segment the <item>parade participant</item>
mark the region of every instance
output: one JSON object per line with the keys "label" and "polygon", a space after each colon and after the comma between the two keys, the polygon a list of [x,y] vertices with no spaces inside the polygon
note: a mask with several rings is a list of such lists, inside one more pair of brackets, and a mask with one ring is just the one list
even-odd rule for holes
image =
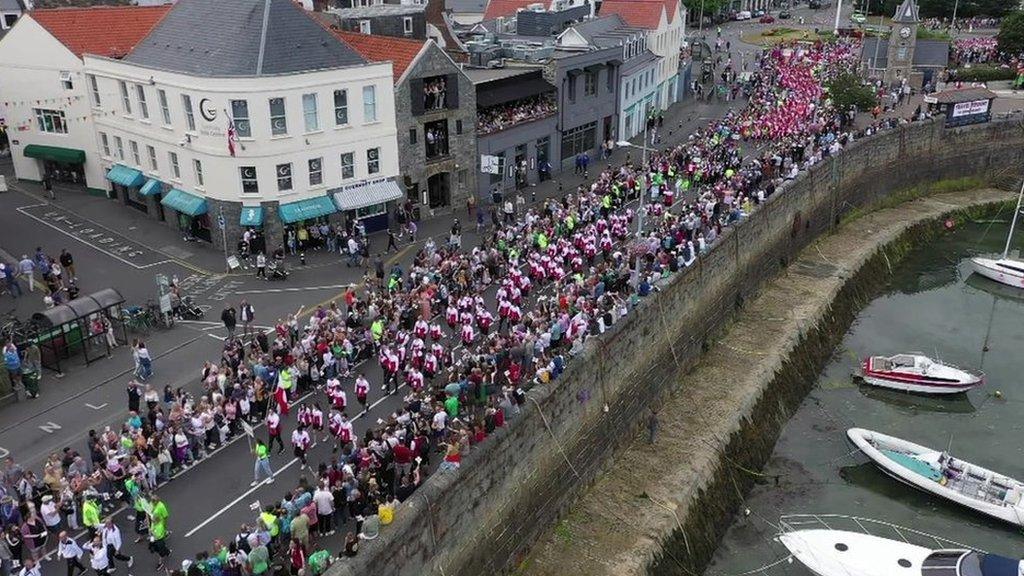
{"label": "parade participant", "polygon": [[267,478],[265,480],[267,484],[274,482],[274,475],[270,467],[269,450],[268,446],[263,443],[261,439],[257,438],[253,449],[256,458],[254,468],[254,479],[250,486],[255,487],[262,481],[261,474]]}

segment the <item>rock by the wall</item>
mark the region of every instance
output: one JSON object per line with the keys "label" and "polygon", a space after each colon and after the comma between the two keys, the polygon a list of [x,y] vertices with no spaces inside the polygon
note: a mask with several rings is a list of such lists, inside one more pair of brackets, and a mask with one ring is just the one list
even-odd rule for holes
{"label": "rock by the wall", "polygon": [[713,249],[600,338],[594,339],[558,380],[531,390],[524,412],[467,457],[457,473],[436,474],[396,512],[396,519],[376,541],[365,543],[358,556],[335,565],[329,573],[333,576],[353,574],[474,576],[508,572],[542,531],[559,518],[580,492],[603,470],[616,450],[628,442],[644,411],[664,394],[677,371],[690,368],[738,308],[812,240],[835,225],[844,214],[901,189],[946,178],[1002,174],[1005,167],[1024,164],[1024,132],[1015,123],[1005,122],[948,130],[937,121],[907,125],[851,144],[839,155],[820,164],[788,183],[745,222],[726,231]]}

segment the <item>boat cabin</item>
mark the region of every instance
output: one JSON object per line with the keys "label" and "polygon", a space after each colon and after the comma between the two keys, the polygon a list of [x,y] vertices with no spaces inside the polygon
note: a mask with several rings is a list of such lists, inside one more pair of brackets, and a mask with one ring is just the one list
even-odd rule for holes
{"label": "boat cabin", "polygon": [[928,556],[922,564],[921,571],[922,576],[1019,576],[1021,568],[1020,561],[996,555],[973,551],[957,550],[939,550]]}

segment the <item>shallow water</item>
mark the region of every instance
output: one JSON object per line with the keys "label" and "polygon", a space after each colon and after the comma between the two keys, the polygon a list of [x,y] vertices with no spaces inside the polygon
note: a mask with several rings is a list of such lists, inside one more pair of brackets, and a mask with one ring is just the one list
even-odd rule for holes
{"label": "shallow water", "polygon": [[[895,271],[882,295],[862,310],[804,402],[784,429],[761,479],[744,504],[751,514],[741,514],[722,541],[705,576],[733,575],[756,569],[787,555],[784,547],[772,541],[781,515],[794,513],[843,514],[877,519],[944,537],[991,552],[1017,557],[1024,555],[1024,531],[915,490],[886,477],[847,441],[845,430],[855,426],[875,430],[937,449],[950,447],[952,455],[1024,480],[1024,292],[971,275],[967,259],[975,254],[1001,252],[1009,224],[1006,209],[1000,220],[968,223],[909,255]],[[854,382],[851,376],[865,355],[918,351],[970,370],[983,369],[988,384],[956,398],[921,397],[871,388]],[[797,563],[778,566],[764,574],[809,575],[809,571]],[[1024,246],[1024,239],[1019,235],[1014,247]],[[986,339],[990,350],[982,353]]]}

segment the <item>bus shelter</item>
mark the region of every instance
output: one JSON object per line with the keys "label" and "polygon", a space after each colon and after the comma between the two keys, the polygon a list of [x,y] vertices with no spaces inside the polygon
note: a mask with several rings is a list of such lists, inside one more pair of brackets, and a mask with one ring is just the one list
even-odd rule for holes
{"label": "bus shelter", "polygon": [[127,343],[127,333],[121,312],[121,305],[126,301],[115,288],[107,288],[35,314],[32,319],[38,330],[36,342],[40,349],[43,368],[62,374],[62,363],[81,353],[87,366],[92,362],[109,356],[111,350],[107,337],[107,329],[111,330]]}

